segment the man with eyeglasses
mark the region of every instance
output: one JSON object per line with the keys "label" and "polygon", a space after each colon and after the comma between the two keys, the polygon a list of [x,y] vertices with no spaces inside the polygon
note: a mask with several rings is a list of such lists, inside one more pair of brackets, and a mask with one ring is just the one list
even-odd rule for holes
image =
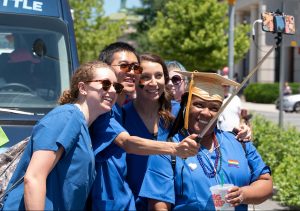
{"label": "man with eyeglasses", "polygon": [[118,95],[117,102],[113,107],[112,112],[98,117],[90,128],[90,132],[95,158],[95,165],[97,174],[91,194],[92,210],[136,210],[135,205],[135,200],[131,190],[128,185],[126,179],[127,174],[126,157],[126,153],[130,153],[142,155],[159,154],[172,154],[176,156],[185,157],[191,156],[197,153],[199,147],[194,140],[196,136],[195,134],[188,137],[188,138],[177,144],[170,142],[159,142],[130,135],[122,126],[122,106],[128,96],[132,96],[135,92],[135,87],[136,75],[142,73],[142,69],[139,64],[139,58],[134,48],[127,43],[119,42],[111,44],[101,51],[98,59],[112,66],[116,73],[118,82],[124,86],[123,91]]}
{"label": "man with eyeglasses", "polygon": [[122,42],[117,42],[111,44],[101,51],[99,56],[99,60],[104,62],[111,66],[116,72],[117,78],[119,83],[121,83],[124,87],[123,92],[119,94],[116,105],[114,106],[113,111],[115,113],[115,117],[120,123],[121,112],[121,108],[125,102],[127,98],[132,98],[135,93],[135,85],[136,75],[142,73],[142,68],[140,65],[139,57],[135,49],[130,45],[126,43]]}

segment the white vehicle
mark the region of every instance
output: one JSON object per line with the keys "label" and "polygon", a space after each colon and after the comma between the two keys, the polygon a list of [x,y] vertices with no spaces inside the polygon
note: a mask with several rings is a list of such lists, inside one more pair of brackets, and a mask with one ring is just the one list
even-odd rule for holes
{"label": "white vehicle", "polygon": [[[295,112],[300,113],[300,94],[296,94],[292,95],[287,95],[283,97],[283,110],[287,112]],[[279,109],[279,98],[276,103],[276,108]]]}

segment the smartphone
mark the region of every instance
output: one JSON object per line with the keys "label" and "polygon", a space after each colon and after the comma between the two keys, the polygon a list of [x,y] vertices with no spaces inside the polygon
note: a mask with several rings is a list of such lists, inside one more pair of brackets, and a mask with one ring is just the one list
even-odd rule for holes
{"label": "smartphone", "polygon": [[286,15],[285,18],[285,33],[288,34],[295,34],[295,21],[294,17],[290,15]]}
{"label": "smartphone", "polygon": [[265,12],[261,14],[262,20],[263,21],[262,26],[262,30],[266,32],[274,32],[274,13],[269,12]]}
{"label": "smartphone", "polygon": [[262,30],[266,32],[280,33],[289,34],[295,34],[295,20],[293,16],[289,15],[282,15],[277,13],[271,12],[265,12],[261,14],[262,20]]}
{"label": "smartphone", "polygon": [[285,17],[281,15],[274,15],[273,19],[274,23],[274,32],[281,33],[285,33]]}

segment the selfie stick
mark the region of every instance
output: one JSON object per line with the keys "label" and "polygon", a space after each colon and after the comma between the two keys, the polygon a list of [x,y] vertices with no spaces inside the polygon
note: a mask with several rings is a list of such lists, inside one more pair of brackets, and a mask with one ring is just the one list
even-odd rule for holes
{"label": "selfie stick", "polygon": [[220,109],[216,114],[209,122],[202,131],[196,138],[195,141],[198,143],[200,143],[202,139],[209,129],[218,118],[221,113],[223,112],[226,107],[237,94],[241,89],[248,81],[258,69],[269,55],[270,55],[277,45],[277,42],[275,47],[275,45],[274,45],[254,68],[247,76],[242,82],[235,90],[234,92]]}

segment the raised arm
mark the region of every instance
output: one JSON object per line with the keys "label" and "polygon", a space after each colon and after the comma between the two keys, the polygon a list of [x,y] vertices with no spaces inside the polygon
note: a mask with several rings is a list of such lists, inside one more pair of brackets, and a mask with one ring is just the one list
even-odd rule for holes
{"label": "raised arm", "polygon": [[33,153],[32,157],[24,177],[24,198],[25,206],[26,210],[44,210],[45,208],[46,185],[46,181],[49,174],[57,163],[61,157],[64,151],[64,147],[60,147],[56,152],[52,151],[40,150]]}
{"label": "raised arm", "polygon": [[193,140],[197,137],[196,133],[187,137],[179,143],[169,142],[155,141],[138,137],[136,136],[130,136],[127,132],[122,132],[116,137],[115,142],[118,146],[122,148],[128,153],[136,154],[141,155],[162,154],[166,154],[178,156],[184,158],[196,155],[200,146]]}

